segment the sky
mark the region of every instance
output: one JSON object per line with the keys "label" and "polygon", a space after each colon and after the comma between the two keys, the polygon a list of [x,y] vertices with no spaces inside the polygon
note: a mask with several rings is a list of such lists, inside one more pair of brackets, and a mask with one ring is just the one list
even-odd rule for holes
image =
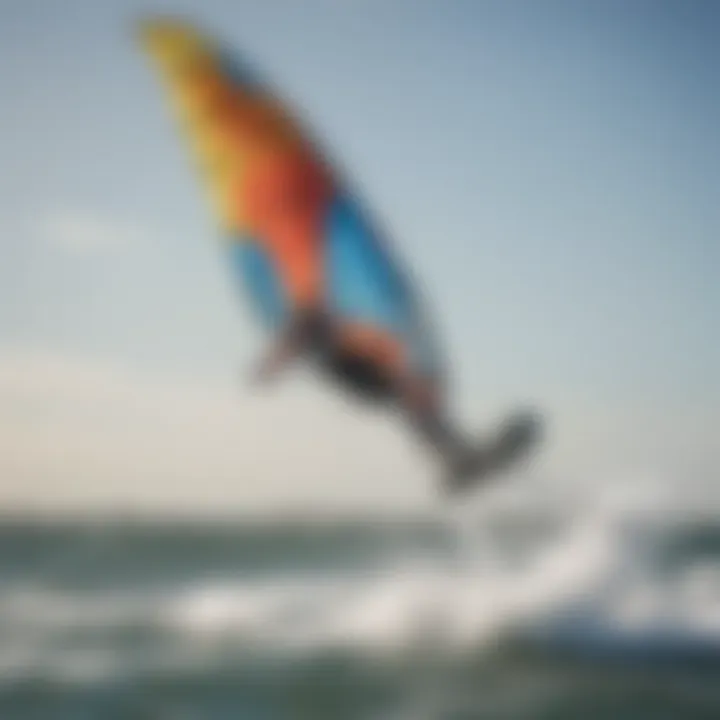
{"label": "sky", "polygon": [[303,116],[391,237],[393,246],[422,284],[451,365],[453,407],[464,426],[479,433],[520,402],[542,408],[549,421],[547,443],[533,470],[542,481],[591,482],[623,472],[653,473],[665,482],[712,488],[720,466],[720,281],[720,95],[718,88],[720,12],[712,2],[501,0],[354,0],[158,2],[29,0],[0,6],[0,502],[5,508],[210,509],[413,507],[435,503],[436,470],[392,416],[346,403],[297,369],[267,391],[251,387],[248,373],[266,345],[223,261],[209,210],[154,73],[132,39],[132,24],[139,16],[160,12],[191,17],[245,55]]}

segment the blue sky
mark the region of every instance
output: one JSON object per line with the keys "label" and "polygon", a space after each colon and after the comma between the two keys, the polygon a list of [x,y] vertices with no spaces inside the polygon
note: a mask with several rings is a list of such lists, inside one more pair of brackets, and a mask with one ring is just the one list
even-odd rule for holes
{"label": "blue sky", "polygon": [[[53,484],[50,470],[35,463],[52,416],[68,417],[76,402],[58,412],[57,383],[69,382],[81,398],[93,368],[121,366],[130,377],[206,386],[242,406],[248,402],[242,374],[262,349],[262,341],[223,264],[209,213],[154,76],[131,40],[132,19],[149,11],[189,14],[244,53],[301,111],[393,237],[393,244],[424,285],[453,365],[458,415],[470,426],[482,426],[519,400],[545,406],[552,419],[551,475],[631,465],[716,477],[720,450],[711,430],[720,423],[720,281],[720,202],[720,96],[717,89],[719,11],[709,2],[512,2],[397,0],[139,3],[42,0],[3,9],[0,25],[0,119],[0,356],[13,377],[52,371],[55,384],[41,402],[14,394],[1,420],[16,433],[18,414],[25,418],[22,438],[5,436],[15,459],[5,472],[17,502],[56,496],[52,488],[67,487],[81,500],[87,486]],[[274,448],[273,425],[286,407],[337,434],[373,443],[357,429],[383,421],[372,415],[335,422],[317,395],[297,397],[303,378],[295,378],[265,403],[276,412],[263,440]],[[429,490],[413,479],[421,466],[388,435],[376,447],[410,495]],[[77,450],[63,477],[72,478],[91,467],[78,423]],[[107,457],[139,458],[136,444],[113,445],[109,438]],[[261,432],[249,410],[237,422],[238,432]],[[123,496],[128,502],[144,497],[142,481]],[[206,463],[198,450],[195,471]],[[326,457],[328,477],[336,466]]]}

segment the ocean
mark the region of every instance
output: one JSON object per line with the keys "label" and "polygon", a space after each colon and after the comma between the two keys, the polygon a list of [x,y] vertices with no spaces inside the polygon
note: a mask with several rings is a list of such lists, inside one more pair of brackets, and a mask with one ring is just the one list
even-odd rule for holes
{"label": "ocean", "polygon": [[287,516],[213,519],[5,517],[0,524],[0,719],[88,720],[92,718],[147,720],[408,719],[470,719],[687,720],[720,717],[720,525],[710,517],[594,504],[583,510],[558,502],[542,505],[533,501],[414,517]]}

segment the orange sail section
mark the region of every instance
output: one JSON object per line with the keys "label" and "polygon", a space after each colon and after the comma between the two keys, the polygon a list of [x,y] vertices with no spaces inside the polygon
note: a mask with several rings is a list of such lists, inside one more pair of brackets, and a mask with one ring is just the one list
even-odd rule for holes
{"label": "orange sail section", "polygon": [[320,292],[322,222],[333,191],[333,181],[320,155],[309,145],[299,127],[269,92],[215,42],[191,26],[175,20],[153,20],[142,24],[140,33],[144,47],[155,61],[208,188],[213,207],[224,233],[231,241],[244,242],[249,238],[261,245],[275,262],[291,300],[299,304],[314,302]]}

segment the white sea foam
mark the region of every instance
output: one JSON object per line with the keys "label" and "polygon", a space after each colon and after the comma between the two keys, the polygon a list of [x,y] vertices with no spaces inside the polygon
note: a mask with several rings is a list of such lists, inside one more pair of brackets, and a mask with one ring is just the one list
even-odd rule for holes
{"label": "white sea foam", "polygon": [[[0,592],[0,630],[5,638],[0,653],[0,677],[7,679],[45,673],[66,680],[87,680],[139,667],[137,656],[152,664],[207,662],[221,646],[249,656],[258,651],[307,654],[333,648],[388,657],[430,647],[455,654],[487,648],[510,632],[531,634],[541,631],[544,638],[583,637],[589,628],[605,642],[640,643],[663,636],[716,643],[720,654],[720,567],[709,561],[691,566],[672,583],[651,575],[649,553],[653,546],[651,526],[668,508],[649,510],[643,497],[611,492],[567,513],[552,537],[528,549],[522,563],[507,563],[503,546],[486,528],[504,512],[527,512],[518,504],[488,504],[482,515],[451,519],[458,529],[458,553],[452,562],[414,555],[374,572],[315,575],[277,575],[255,580],[228,578],[190,582],[152,593],[135,589],[119,592],[49,590],[39,583]],[[151,657],[128,645],[121,651],[110,637],[137,628],[157,636],[156,648],[167,648]],[[80,633],[96,638],[91,648],[74,646],[69,638]]]}

